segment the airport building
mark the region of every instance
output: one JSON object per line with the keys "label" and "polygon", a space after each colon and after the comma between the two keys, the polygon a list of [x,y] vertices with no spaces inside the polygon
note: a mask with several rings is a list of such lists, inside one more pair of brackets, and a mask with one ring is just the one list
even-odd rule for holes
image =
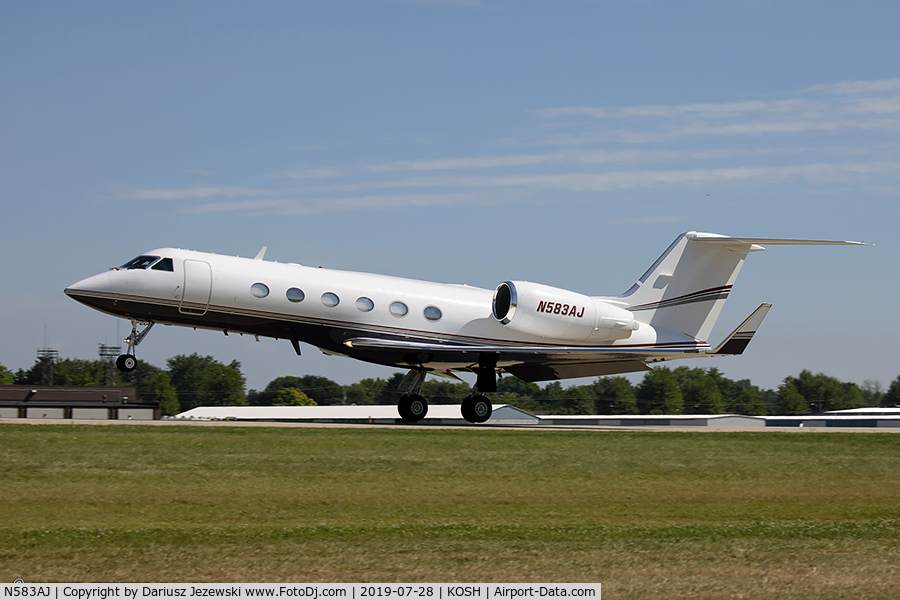
{"label": "airport building", "polygon": [[10,385],[1,385],[0,390],[0,418],[9,419],[74,419],[97,420],[152,420],[162,418],[159,403],[136,403],[136,389],[132,386],[56,386],[38,385],[32,386]]}
{"label": "airport building", "polygon": [[[284,406],[198,407],[174,417],[176,419],[278,422],[334,423],[365,424],[393,424],[401,422],[395,405],[331,405],[329,406]],[[493,405],[493,412],[489,424],[521,425],[540,425],[540,418],[532,414],[507,404]],[[428,407],[427,416],[417,424],[430,425],[470,424],[462,418],[459,405],[443,405],[433,404]]]}

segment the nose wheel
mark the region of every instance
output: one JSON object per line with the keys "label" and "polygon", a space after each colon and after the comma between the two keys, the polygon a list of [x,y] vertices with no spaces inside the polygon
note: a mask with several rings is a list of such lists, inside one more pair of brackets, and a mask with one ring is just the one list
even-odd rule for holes
{"label": "nose wheel", "polygon": [[116,366],[120,372],[130,372],[134,371],[137,365],[137,361],[135,356],[131,354],[123,354],[118,357],[116,361]]}
{"label": "nose wheel", "polygon": [[124,341],[128,348],[126,354],[121,355],[117,358],[116,363],[117,368],[122,372],[130,372],[134,371],[137,365],[137,360],[135,354],[135,348],[145,337],[153,326],[154,322],[148,322],[132,320],[132,329],[131,333]]}

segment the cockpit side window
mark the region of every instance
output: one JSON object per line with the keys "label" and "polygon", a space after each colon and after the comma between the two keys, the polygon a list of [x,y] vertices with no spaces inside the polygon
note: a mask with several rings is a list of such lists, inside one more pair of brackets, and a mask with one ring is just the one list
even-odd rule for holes
{"label": "cockpit side window", "polygon": [[124,264],[119,268],[124,269],[146,269],[160,258],[159,256],[141,255]]}
{"label": "cockpit side window", "polygon": [[152,266],[152,270],[168,271],[170,272],[174,271],[173,264],[173,260],[170,258],[163,258],[158,262]]}

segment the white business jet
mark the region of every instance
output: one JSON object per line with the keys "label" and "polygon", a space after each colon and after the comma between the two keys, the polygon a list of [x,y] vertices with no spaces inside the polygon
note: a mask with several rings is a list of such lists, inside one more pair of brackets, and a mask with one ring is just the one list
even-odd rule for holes
{"label": "white business jet", "polygon": [[462,416],[471,423],[486,422],[493,407],[484,393],[495,392],[497,374],[508,373],[530,382],[650,370],[652,364],[673,359],[741,354],[772,305],[763,303],[720,344],[712,348],[707,341],[747,254],[765,249],[762,245],[864,245],[859,242],[742,238],[690,231],[678,237],[631,288],[619,296],[593,296],[525,281],[504,281],[494,290],[264,261],[265,247],[252,259],[168,248],[153,250],[118,267],[75,283],[64,292],[85,305],[132,322],[127,351],[116,363],[123,372],[136,368],[135,349],[155,323],[217,330],[289,340],[299,356],[301,341],[325,351],[377,364],[409,369],[400,386],[399,415],[412,423],[425,417],[429,406],[420,393],[427,373],[458,379],[454,372],[475,372],[477,381],[462,406]]}

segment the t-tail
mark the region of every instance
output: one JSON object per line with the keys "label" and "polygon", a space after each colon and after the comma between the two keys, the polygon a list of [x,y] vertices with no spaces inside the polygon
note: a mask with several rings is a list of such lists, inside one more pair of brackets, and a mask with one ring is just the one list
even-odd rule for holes
{"label": "t-tail", "polygon": [[690,232],[680,235],[633,286],[616,300],[625,302],[638,320],[650,324],[656,329],[685,335],[703,342],[707,341],[747,255],[752,252],[765,250],[764,245],[867,245],[860,242],[842,241],[753,238],[737,238],[707,233]]}

